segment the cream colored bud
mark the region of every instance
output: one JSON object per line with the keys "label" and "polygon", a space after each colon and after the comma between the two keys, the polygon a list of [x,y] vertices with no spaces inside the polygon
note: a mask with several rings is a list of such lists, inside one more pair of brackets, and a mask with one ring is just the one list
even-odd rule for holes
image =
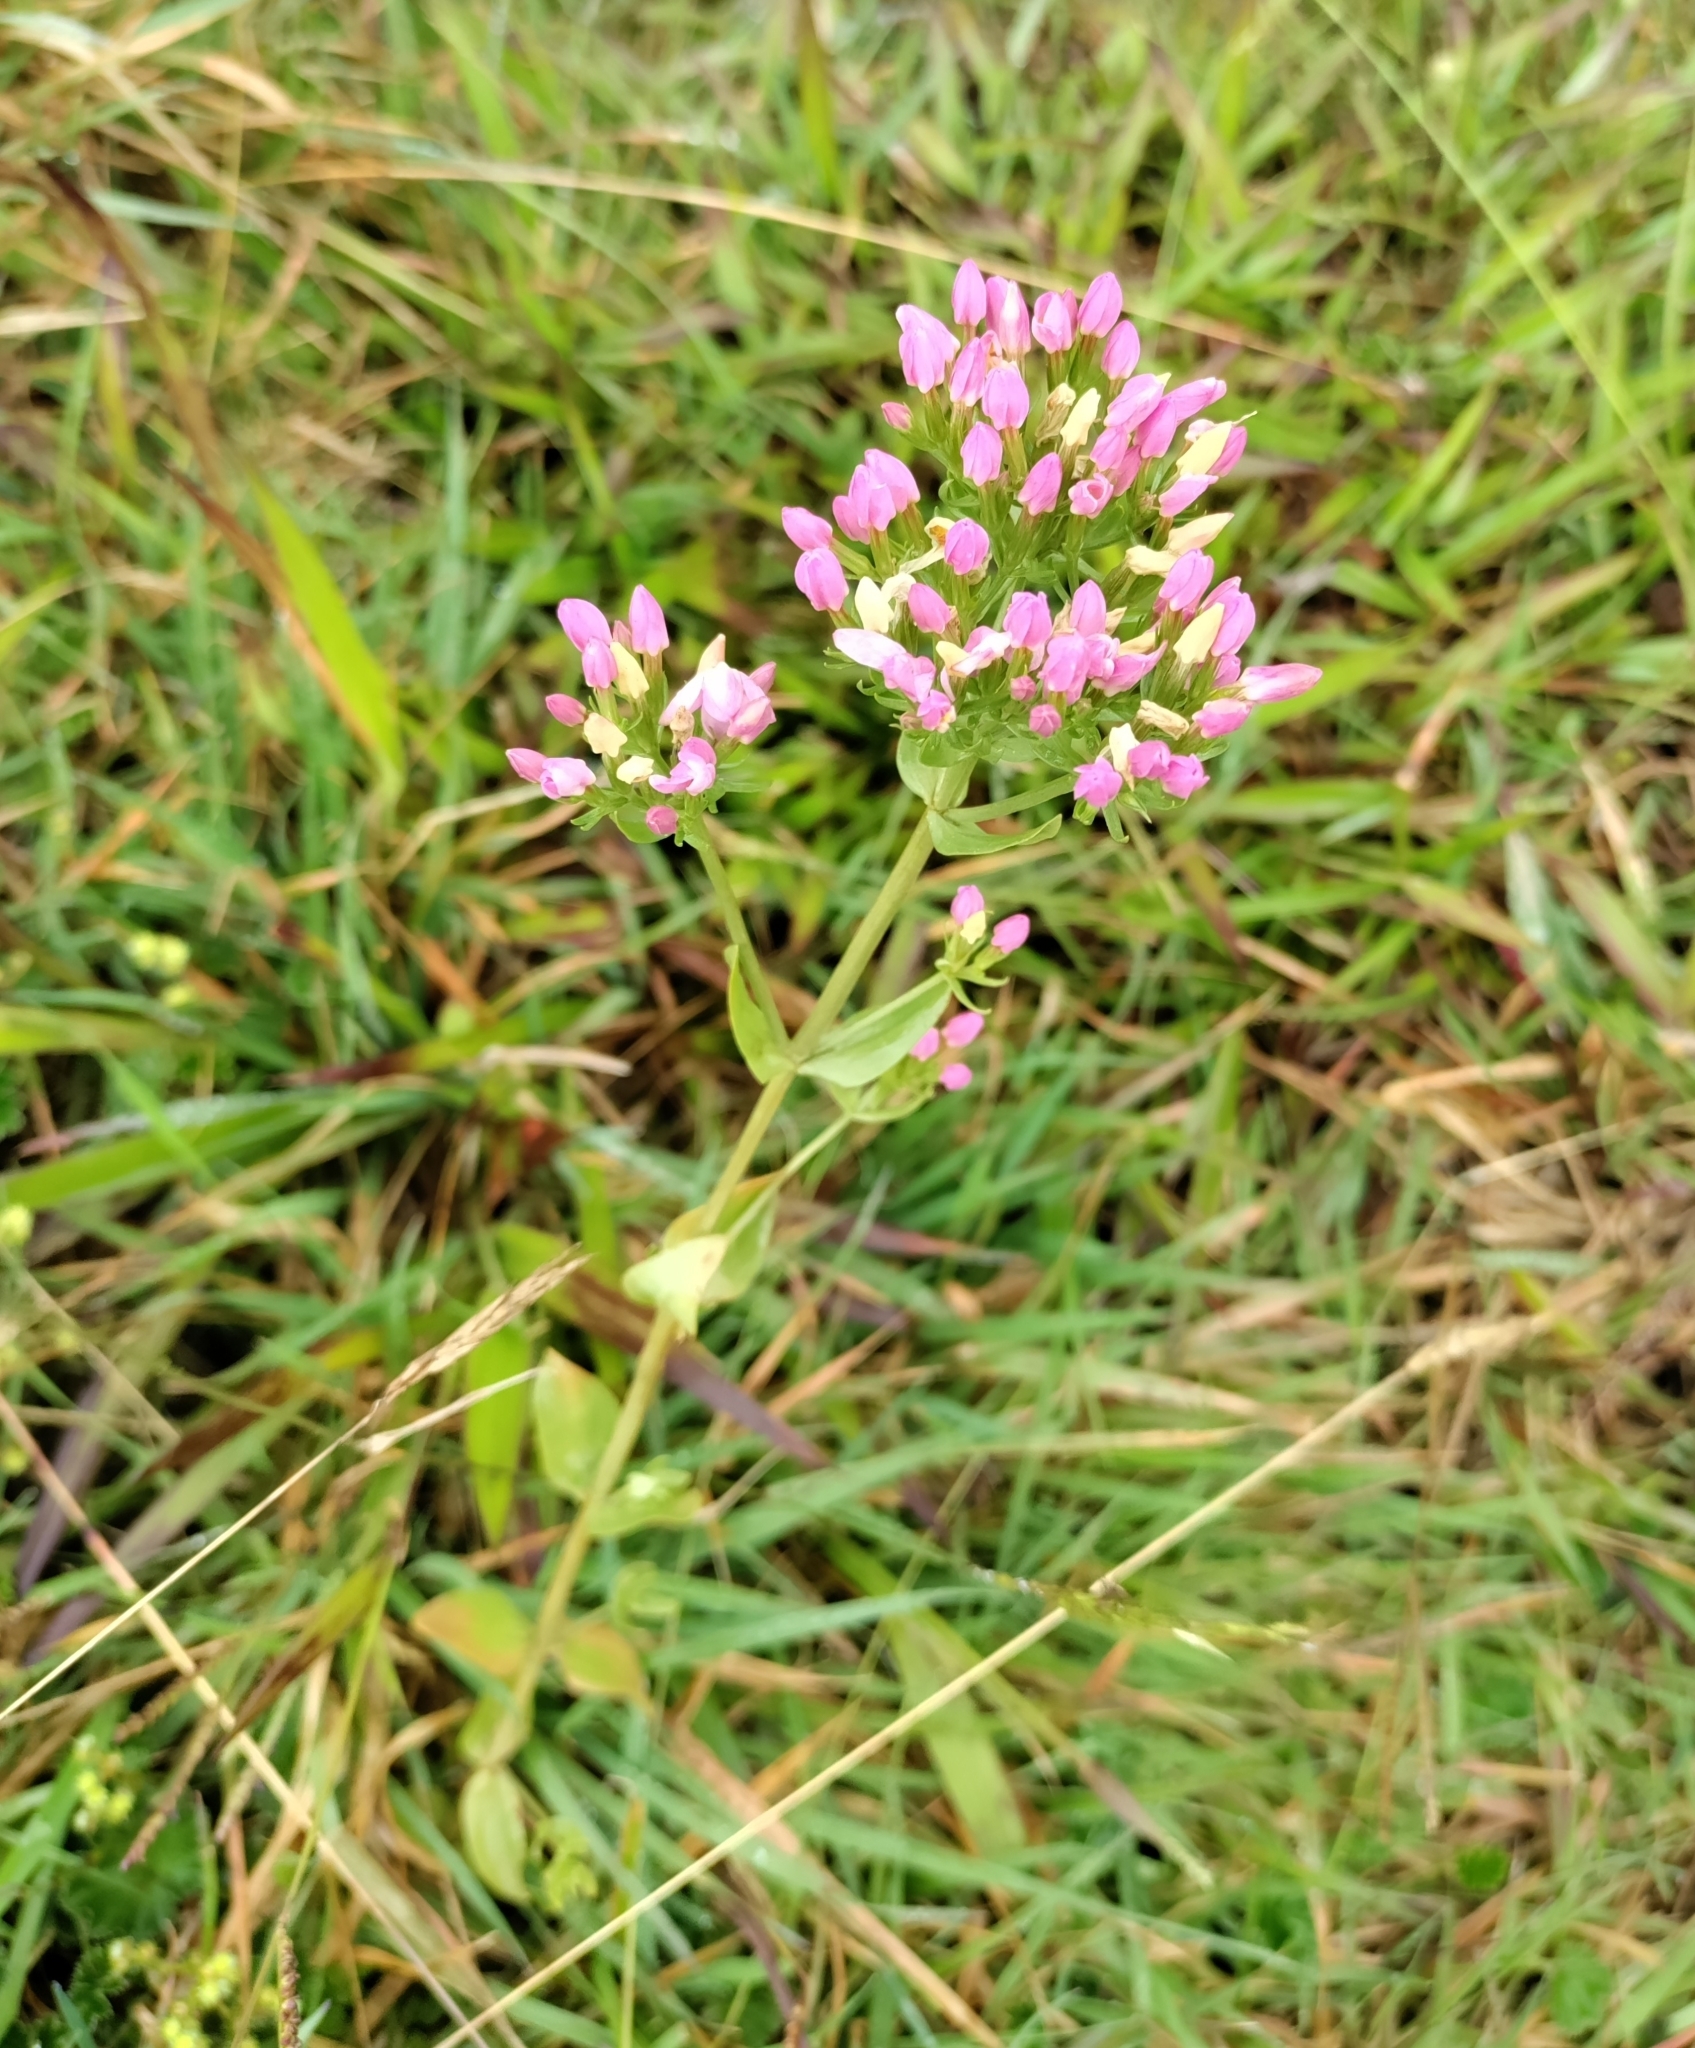
{"label": "cream colored bud", "polygon": [[1061,449],[1070,450],[1079,447],[1091,431],[1100,410],[1100,392],[1091,388],[1077,399],[1068,412],[1060,437]]}
{"label": "cream colored bud", "polygon": [[1127,549],[1125,557],[1126,566],[1137,576],[1165,575],[1174,565],[1176,558],[1175,554],[1136,544]]}
{"label": "cream colored bud", "polygon": [[1129,751],[1137,742],[1133,727],[1122,723],[1111,728],[1107,735],[1107,750],[1113,766],[1121,776],[1128,778],[1127,759]]}
{"label": "cream colored bud", "polygon": [[1222,455],[1234,423],[1208,424],[1207,430],[1194,439],[1179,456],[1176,466],[1177,474],[1186,477],[1211,473],[1213,465]]}
{"label": "cream colored bud", "polygon": [[1173,528],[1167,537],[1164,563],[1167,568],[1181,555],[1210,545],[1233,519],[1234,513],[1221,512],[1208,515]]}
{"label": "cream colored bud", "polygon": [[1209,657],[1224,620],[1224,606],[1215,603],[1199,613],[1188,625],[1175,643],[1174,653],[1178,661],[1192,667]]}
{"label": "cream colored bud", "polygon": [[612,646],[617,685],[624,695],[639,703],[646,695],[649,685],[648,679],[639,661],[630,649],[615,640]]}
{"label": "cream colored bud", "polygon": [[1144,653],[1152,651],[1158,643],[1159,638],[1157,628],[1149,627],[1146,631],[1123,643],[1124,650],[1133,653]]}
{"label": "cream colored bud", "polygon": [[987,929],[986,911],[980,910],[973,913],[959,928],[961,936],[967,944],[974,945],[981,941]]}
{"label": "cream colored bud", "polygon": [[616,769],[616,777],[620,782],[630,785],[646,781],[654,771],[655,763],[650,757],[636,755]]}
{"label": "cream colored bud", "polygon": [[942,668],[950,668],[962,659],[965,651],[963,647],[946,639],[938,639],[934,644],[935,657]]}
{"label": "cream colored bud", "polygon": [[727,643],[724,634],[718,634],[704,649],[697,665],[697,674],[722,664],[725,658]]}
{"label": "cream colored bud", "polygon": [[1168,737],[1180,736],[1188,730],[1188,721],[1181,715],[1151,699],[1144,699],[1137,707],[1136,720],[1138,724],[1150,727],[1156,732]]}
{"label": "cream colored bud", "polygon": [[598,712],[590,712],[584,722],[583,729],[584,739],[591,748],[604,757],[615,760],[627,744],[627,736],[613,721]]}
{"label": "cream colored bud", "polygon": [[1076,400],[1076,394],[1068,384],[1062,383],[1050,391],[1037,431],[1038,443],[1054,438],[1061,430]]}
{"label": "cream colored bud", "polygon": [[861,578],[855,590],[855,607],[861,627],[870,632],[888,635],[893,623],[892,608],[878,583],[870,577]]}

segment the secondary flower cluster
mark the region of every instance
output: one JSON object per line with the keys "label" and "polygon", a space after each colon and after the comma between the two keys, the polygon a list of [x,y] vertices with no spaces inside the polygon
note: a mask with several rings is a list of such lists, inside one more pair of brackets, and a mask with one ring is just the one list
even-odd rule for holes
{"label": "secondary flower cluster", "polygon": [[578,754],[551,755],[528,747],[507,750],[513,771],[554,799],[586,798],[593,816],[614,815],[628,832],[639,818],[646,831],[660,837],[677,835],[700,810],[713,808],[735,749],[758,738],[775,719],[769,695],[773,663],[746,674],[727,666],[722,635],[707,646],[693,676],[667,698],[663,656],[670,643],[663,611],[649,592],[638,584],[631,596],[628,617],[611,624],[592,602],[566,598],[557,609],[561,625],[581,659],[583,682],[594,708],[564,691],[546,697],[547,711],[566,729],[578,730],[605,770]]}
{"label": "secondary flower cluster", "polygon": [[[950,937],[950,951],[969,959],[975,952],[984,967],[993,968],[1024,944],[1030,932],[1030,917],[1021,912],[1001,918],[987,934],[987,957],[980,951],[988,923],[983,895],[973,884],[961,885],[951,902],[950,913],[955,932]],[[926,1068],[940,1061],[934,1084],[945,1092],[956,1092],[969,1085],[973,1072],[966,1062],[948,1055],[962,1053],[977,1040],[986,1026],[983,1014],[963,1004],[950,1019],[925,1031],[911,1049],[908,1058]]]}
{"label": "secondary flower cluster", "polygon": [[1035,764],[1067,774],[1085,819],[1124,800],[1142,812],[1185,800],[1208,782],[1205,763],[1257,705],[1301,694],[1321,673],[1306,664],[1244,665],[1256,610],[1235,576],[1219,582],[1208,549],[1232,519],[1228,510],[1183,517],[1242,458],[1247,420],[1210,417],[1227,386],[1210,376],[1169,388],[1169,373],[1138,372],[1142,346],[1113,275],[1097,276],[1082,298],[1049,291],[1029,311],[1018,286],[964,263],[953,284],[953,327],[913,304],[899,308],[901,365],[915,400],[885,404],[883,414],[944,472],[937,509],[926,519],[912,468],[887,450],[869,449],[827,519],[802,507],[785,508],[782,524],[799,552],[795,582],[814,608],[833,617],[836,650],[879,680],[868,683],[931,766],[980,760]]}

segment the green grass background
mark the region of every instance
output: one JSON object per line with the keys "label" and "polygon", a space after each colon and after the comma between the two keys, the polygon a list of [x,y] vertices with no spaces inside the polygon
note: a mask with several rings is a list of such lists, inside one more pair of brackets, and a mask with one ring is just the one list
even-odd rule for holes
{"label": "green grass background", "polygon": [[[10,13],[0,25],[0,1036],[5,1199],[36,1219],[5,1271],[5,1392],[41,1435],[92,1384],[90,1512],[147,1579],[174,1565],[338,1431],[397,1367],[504,1283],[520,1226],[588,1244],[608,1278],[706,1187],[748,1098],[712,978],[724,937],[683,857],[575,835],[503,771],[566,663],[551,605],[650,585],[687,656],[717,632],[779,673],[762,793],[723,813],[725,858],[780,979],[819,986],[903,829],[886,733],[825,667],[776,513],[840,490],[894,386],[893,305],[941,301],[960,253],[1045,285],[1115,265],[1160,365],[1225,375],[1254,425],[1220,559],[1260,600],[1262,657],[1322,662],[1320,690],[1255,718],[1202,798],[1129,851],[1082,833],[985,862],[941,864],[878,969],[894,991],[960,877],[1036,921],[971,1089],[837,1157],[789,1217],[762,1285],[702,1331],[719,1369],[775,1397],[838,1365],[786,1411],[831,1463],[808,1475],[674,1389],[644,1444],[726,1505],[712,1521],[603,1545],[579,1595],[643,1649],[649,1702],[550,1693],[519,1765],[533,1837],[528,1901],[494,1898],[463,1853],[456,1723],[477,1678],[407,1626],[425,1598],[496,1578],[523,1604],[538,1551],[495,1544],[562,1519],[514,1404],[321,1472],[167,1599],[170,1622],[328,1828],[342,1825],[485,1999],[891,1715],[1440,1334],[1446,1365],[932,1727],[800,1811],[795,1842],[727,1866],[515,2012],[522,2042],[899,2044],[968,2039],[1079,2044],[1665,2042],[1695,2025],[1695,1560],[1690,1543],[1695,972],[1690,844],[1695,35],[1674,4],[1436,4],[578,5],[192,0]],[[133,1629],[0,1728],[0,2039],[139,2042],[212,1945],[239,1957],[240,1995],[198,2022],[213,2043],[276,2029],[251,2003],[290,1921],[318,2042],[429,2043],[448,2023]],[[41,1631],[106,1611],[106,1581],[72,1534],[16,1584],[39,1493],[18,1452],[0,1519],[8,1698]],[[75,1778],[92,1754],[167,1819],[138,1872],[116,1869],[133,1825],[77,1832]],[[521,1330],[622,1380],[618,1333],[540,1309]],[[176,1975],[127,1989],[105,1943],[156,1939]],[[866,1934],[866,1911],[953,1990],[953,2018]],[[603,1055],[596,1068],[524,1061],[534,1046]]]}

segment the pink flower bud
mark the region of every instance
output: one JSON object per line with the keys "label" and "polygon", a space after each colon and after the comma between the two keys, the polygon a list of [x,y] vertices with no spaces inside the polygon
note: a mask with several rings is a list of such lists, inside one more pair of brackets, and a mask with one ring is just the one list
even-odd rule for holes
{"label": "pink flower bud", "polygon": [[1058,453],[1048,452],[1033,464],[1018,495],[1018,503],[1033,517],[1042,516],[1054,509],[1063,477],[1062,465]]}
{"label": "pink flower bud", "polygon": [[1210,585],[1214,567],[1210,557],[1200,550],[1194,550],[1181,556],[1164,578],[1155,600],[1154,609],[1156,616],[1168,611],[1191,617]]}
{"label": "pink flower bud", "polygon": [[1071,485],[1068,500],[1072,514],[1087,519],[1093,519],[1103,511],[1112,498],[1113,488],[1109,478],[1097,474],[1080,480]]}
{"label": "pink flower bud", "polygon": [[985,317],[987,299],[983,275],[975,262],[969,258],[958,267],[952,290],[952,306],[955,322],[968,331],[974,329]]}
{"label": "pink flower bud", "polygon": [[921,582],[914,582],[907,593],[907,609],[914,624],[922,633],[939,634],[946,632],[956,617],[954,609],[940,594]]}
{"label": "pink flower bud", "polygon": [[1145,373],[1130,379],[1108,406],[1105,419],[1109,425],[1122,426],[1132,433],[1154,412],[1162,401],[1167,377],[1162,373]]}
{"label": "pink flower bud", "polygon": [[886,451],[874,448],[866,451],[865,466],[875,486],[887,493],[897,513],[918,503],[920,494],[916,480],[908,466],[897,457]]}
{"label": "pink flower bud", "polygon": [[1256,621],[1255,608],[1251,600],[1241,591],[1238,579],[1232,578],[1214,592],[1212,601],[1222,603],[1225,610],[1225,618],[1214,641],[1212,653],[1216,659],[1236,655],[1252,632]]}
{"label": "pink flower bud", "polygon": [[548,758],[538,750],[527,748],[506,749],[506,757],[514,772],[523,780],[533,783],[539,782]]}
{"label": "pink flower bud", "polygon": [[980,1035],[984,1027],[984,1017],[975,1011],[962,1011],[947,1022],[942,1032],[943,1041],[951,1050],[962,1051],[971,1045]]}
{"label": "pink flower bud", "polygon": [[941,1047],[941,1034],[936,1028],[932,1027],[923,1034],[910,1050],[909,1057],[922,1062],[927,1062],[936,1056]]}
{"label": "pink flower bud", "polygon": [[1150,779],[1162,776],[1170,766],[1172,757],[1168,744],[1162,740],[1150,740],[1133,745],[1127,752],[1126,763],[1128,774],[1134,779]]}
{"label": "pink flower bud", "polygon": [[590,641],[582,650],[584,680],[588,687],[598,690],[606,690],[613,687],[618,672],[610,641]]}
{"label": "pink flower bud", "polygon": [[1034,678],[1026,673],[1012,677],[1008,684],[1009,695],[1016,701],[1027,702],[1034,698],[1038,693],[1039,686]]}
{"label": "pink flower bud", "polygon": [[842,566],[830,548],[826,546],[810,548],[799,557],[795,570],[795,584],[815,610],[822,612],[840,612],[846,604],[848,592],[847,580]]}
{"label": "pink flower bud", "polygon": [[1214,377],[1204,377],[1178,386],[1168,394],[1170,403],[1176,408],[1176,417],[1179,424],[1197,415],[1226,395],[1228,387],[1224,380]]}
{"label": "pink flower bud", "polygon": [[1166,794],[1178,799],[1185,799],[1196,793],[1209,782],[1210,778],[1199,758],[1193,754],[1175,755],[1161,778],[1161,785]]}
{"label": "pink flower bud", "polygon": [[1158,509],[1162,517],[1169,519],[1177,517],[1197,500],[1218,479],[1210,473],[1178,478],[1158,499]]}
{"label": "pink flower bud", "polygon": [[1138,331],[1130,321],[1121,321],[1107,338],[1102,357],[1102,367],[1109,380],[1116,382],[1130,376],[1139,360],[1141,345]]}
{"label": "pink flower bud", "polygon": [[1237,422],[1231,426],[1221,453],[1214,463],[1213,474],[1221,478],[1235,468],[1246,448],[1248,436],[1245,423]]}
{"label": "pink flower bud", "polygon": [[925,691],[918,701],[917,714],[922,728],[932,732],[945,730],[953,723],[956,713],[951,695],[945,689],[933,688]]}
{"label": "pink flower bud", "polygon": [[1163,398],[1137,431],[1137,448],[1143,459],[1154,460],[1164,456],[1168,451],[1180,421],[1175,407],[1169,398]]}
{"label": "pink flower bud", "polygon": [[943,558],[949,568],[962,577],[974,574],[990,559],[991,547],[989,536],[982,526],[970,519],[960,519],[951,526],[943,544]]}
{"label": "pink flower bud", "polygon": [[1130,429],[1109,423],[1099,434],[1089,452],[1090,459],[1100,473],[1111,475],[1122,465],[1130,453]]}
{"label": "pink flower bud", "polygon": [[669,634],[661,607],[644,586],[638,584],[632,593],[629,610],[630,645],[636,654],[658,656],[669,646]]}
{"label": "pink flower bud", "polygon": [[985,284],[985,309],[987,321],[1004,355],[1016,358],[1028,351],[1031,338],[1029,316],[1021,291],[1015,282],[999,277],[990,277]]}
{"label": "pink flower bud", "polygon": [[791,506],[783,508],[781,516],[783,528],[790,541],[801,551],[830,547],[834,537],[834,532],[829,522],[805,508]]}
{"label": "pink flower bud", "polygon": [[555,757],[547,761],[539,778],[539,785],[544,795],[556,801],[582,796],[594,783],[594,771],[586,761],[575,757]]}
{"label": "pink flower bud", "polygon": [[1207,739],[1224,737],[1238,729],[1251,714],[1251,706],[1239,699],[1215,698],[1202,706],[1196,714],[1193,722],[1197,730]]}
{"label": "pink flower bud", "polygon": [[958,340],[944,324],[926,310],[904,303],[896,310],[901,332],[899,350],[903,371],[909,386],[926,393],[941,383],[959,346]]}
{"label": "pink flower bud", "polygon": [[1029,729],[1033,735],[1043,738],[1055,736],[1062,728],[1063,716],[1058,707],[1048,702],[1034,705],[1029,714]]}
{"label": "pink flower bud", "polygon": [[582,599],[568,598],[560,602],[557,613],[560,624],[579,653],[594,643],[610,643],[611,631],[605,617],[595,605]]}
{"label": "pink flower bud", "polygon": [[966,479],[981,487],[998,479],[1002,469],[1002,445],[1000,437],[991,426],[979,421],[966,435],[961,448],[961,462]]}
{"label": "pink flower bud", "polygon": [[945,1067],[938,1077],[938,1085],[947,1092],[957,1092],[968,1086],[972,1079],[972,1072],[969,1066],[962,1062],[954,1062]]}
{"label": "pink flower bud", "polygon": [[1027,914],[1020,912],[1009,916],[996,924],[991,935],[991,945],[998,952],[1006,956],[1019,949],[1027,940],[1032,922]]}
{"label": "pink flower bud", "polygon": [[1104,337],[1110,333],[1122,314],[1123,306],[1122,288],[1114,275],[1109,272],[1097,275],[1087,288],[1078,316],[1078,328],[1084,334],[1095,337]]}
{"label": "pink flower bud", "polygon": [[1003,432],[1021,428],[1028,416],[1030,405],[1029,390],[1020,371],[1013,363],[1002,363],[989,372],[985,380],[982,398],[983,411],[994,427]]}
{"label": "pink flower bud", "polygon": [[1106,606],[1104,596],[1097,582],[1091,579],[1084,582],[1073,594],[1070,601],[1070,630],[1080,635],[1090,636],[1104,633],[1106,626]]}
{"label": "pink flower bud", "polygon": [[674,834],[678,824],[678,813],[670,805],[654,805],[646,811],[644,821],[649,829],[662,838]]}
{"label": "pink flower bud", "polygon": [[1108,674],[1098,679],[1098,686],[1103,694],[1110,697],[1136,685],[1159,664],[1162,657],[1162,649],[1146,652],[1122,652],[1115,656]]}
{"label": "pink flower bud", "polygon": [[832,510],[837,526],[850,539],[863,544],[870,540],[868,484],[855,495],[854,486],[859,484],[864,473],[862,469],[856,469],[848,494],[835,496],[832,503]]}
{"label": "pink flower bud", "polygon": [[1078,802],[1100,810],[1110,803],[1120,794],[1124,780],[1108,759],[1102,757],[1086,763],[1077,769],[1073,798]]}
{"label": "pink flower bud", "polygon": [[1068,703],[1076,701],[1087,678],[1090,656],[1089,644],[1083,636],[1068,632],[1055,635],[1049,642],[1041,670],[1043,685],[1048,694]]}
{"label": "pink flower bud", "polygon": [[964,884],[956,892],[950,905],[950,915],[955,925],[964,926],[972,917],[984,912],[985,905],[981,890],[972,884]]}
{"label": "pink flower bud", "polygon": [[1215,688],[1222,689],[1234,686],[1239,681],[1242,671],[1242,664],[1237,654],[1231,653],[1215,658],[1213,680]]}
{"label": "pink flower bud", "polygon": [[1068,290],[1063,292],[1048,292],[1038,296],[1030,329],[1033,337],[1050,355],[1062,354],[1071,347],[1077,333],[1077,307],[1074,294]]}
{"label": "pink flower bud", "polygon": [[986,337],[979,337],[963,347],[953,367],[949,384],[950,397],[961,406],[975,406],[982,394],[989,363],[989,345]]}
{"label": "pink flower bud", "polygon": [[1323,670],[1307,664],[1286,663],[1263,666],[1251,666],[1243,670],[1241,677],[1242,694],[1251,705],[1286,700],[1300,695],[1311,689],[1321,677]]}
{"label": "pink flower bud", "polygon": [[544,701],[547,710],[557,721],[569,727],[581,726],[586,714],[586,708],[580,700],[568,693],[555,693],[547,696]]}
{"label": "pink flower bud", "polygon": [[1018,591],[1010,600],[1002,627],[1012,646],[1036,653],[1046,645],[1052,629],[1047,596],[1040,592]]}
{"label": "pink flower bud", "polygon": [[880,409],[887,424],[897,431],[903,432],[910,431],[912,423],[912,414],[909,406],[900,401],[887,401],[882,404]]}

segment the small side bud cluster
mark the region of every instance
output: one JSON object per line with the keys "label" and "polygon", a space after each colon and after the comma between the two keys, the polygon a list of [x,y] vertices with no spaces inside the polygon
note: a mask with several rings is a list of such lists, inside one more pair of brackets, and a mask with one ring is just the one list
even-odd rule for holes
{"label": "small side bud cluster", "polygon": [[937,971],[953,988],[959,1007],[954,1015],[923,1033],[909,1051],[908,1059],[926,1070],[935,1088],[954,1093],[970,1085],[973,1069],[959,1056],[975,1043],[985,1028],[984,1014],[970,1005],[965,993],[967,985],[999,987],[1007,977],[999,971],[1008,957],[1026,944],[1031,927],[1029,915],[1020,911],[1000,918],[991,928],[983,894],[974,884],[962,885],[950,902],[948,938]]}
{"label": "small side bud cluster", "polygon": [[585,799],[590,823],[610,814],[630,836],[677,836],[703,810],[714,809],[731,756],[766,732],[776,716],[770,698],[773,663],[746,674],[727,665],[722,635],[707,645],[693,675],[667,698],[663,658],[671,642],[663,612],[651,594],[639,584],[631,595],[627,618],[610,624],[597,606],[583,599],[565,599],[558,608],[559,621],[581,660],[583,684],[592,702],[563,691],[546,697],[547,711],[564,728],[578,732],[601,766],[578,754],[551,755],[537,749],[509,748],[507,758],[515,773],[554,800]]}

